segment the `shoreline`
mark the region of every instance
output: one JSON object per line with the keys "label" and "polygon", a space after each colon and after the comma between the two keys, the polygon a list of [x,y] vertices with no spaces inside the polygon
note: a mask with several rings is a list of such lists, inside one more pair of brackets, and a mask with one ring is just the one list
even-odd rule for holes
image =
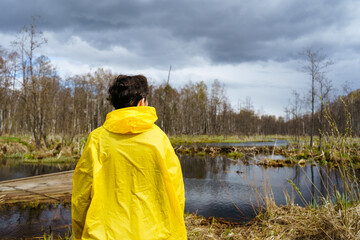
{"label": "shoreline", "polygon": [[[219,218],[197,216],[196,213],[185,214],[185,220],[188,231],[188,239],[195,239],[298,239],[360,239],[360,209],[359,194],[353,199],[348,199],[346,195],[337,194],[330,196],[317,204],[309,204],[303,207],[294,204],[290,201],[285,205],[276,205],[271,195],[264,196],[266,201],[262,210],[250,222],[242,224],[232,222]],[[190,146],[186,144],[174,144],[175,151],[180,154],[190,154],[196,156],[225,156],[236,161],[245,161],[244,159],[260,154],[269,155],[279,155],[284,156],[285,160],[274,160],[268,159],[262,160],[264,167],[281,167],[307,163],[313,164],[318,163],[341,169],[349,166],[353,167],[360,162],[359,157],[359,146],[355,144],[348,147],[354,155],[342,156],[337,154],[345,152],[322,152],[315,149],[309,149],[303,146],[293,145],[286,147],[258,146],[254,147],[242,147],[224,146],[220,147],[191,143]],[[68,158],[73,160],[79,156],[81,146],[65,146],[57,149],[42,150],[43,155],[32,151],[28,148],[18,156],[28,162],[50,163],[54,160],[58,160],[68,154]],[[4,192],[0,190],[0,208],[17,207],[34,209],[53,204],[69,205],[71,198],[71,192],[62,191],[64,199],[55,195],[32,201],[25,198],[21,202],[19,196],[16,201],[7,201],[4,196]],[[9,149],[24,148],[22,143],[5,143]],[[27,194],[31,194],[32,188],[21,190]],[[17,181],[15,180],[8,180],[6,186]],[[4,143],[0,141],[0,149],[3,149]],[[40,178],[45,178],[38,176],[31,179]],[[339,159],[333,158],[339,156]]]}
{"label": "shoreline", "polygon": [[[246,158],[254,156],[258,154],[273,155],[282,155],[284,159],[273,160],[268,159],[258,165],[274,167],[294,166],[296,163],[301,165],[307,162],[311,164],[318,163],[337,168],[342,163],[354,164],[356,168],[360,168],[360,139],[358,138],[349,141],[346,145],[348,149],[338,148],[330,145],[328,146],[324,144],[324,149],[320,150],[315,147],[311,149],[305,144],[306,140],[296,143],[292,141],[293,137],[289,136],[257,136],[242,138],[234,136],[225,137],[223,136],[179,136],[175,137],[169,136],[175,151],[179,154],[189,154],[201,157],[207,155],[211,156],[224,155],[230,158],[238,160],[246,160]],[[9,158],[20,159],[28,163],[76,163],[80,156],[87,138],[79,138],[70,145],[63,144],[56,139],[51,139],[52,143],[50,148],[44,148],[36,149],[32,144],[31,138],[27,137],[27,141],[22,140],[21,138],[0,136],[0,160]],[[285,142],[289,145],[273,146],[269,143],[275,142],[276,140]],[[250,142],[255,144],[255,146],[235,146],[245,143]],[[263,143],[262,145],[255,143]]]}
{"label": "shoreline", "polygon": [[[211,239],[345,239],[359,239],[360,235],[359,229],[360,215],[359,217],[360,204],[354,205],[345,210],[336,208],[331,205],[327,204],[317,208],[303,207],[291,204],[284,206],[274,206],[270,200],[265,209],[249,222],[245,223],[239,223],[227,221],[221,218],[211,217],[206,218],[195,213],[188,213],[184,215],[184,218],[187,231],[188,240]],[[51,239],[66,239],[65,236],[70,236],[70,232],[71,222],[70,225],[65,225],[61,234],[55,232]],[[36,234],[25,239],[50,239],[50,236],[45,232]],[[40,205],[32,206],[32,212],[36,209],[45,209]],[[54,229],[60,229],[56,226],[53,226]],[[57,209],[58,205],[51,207]],[[344,221],[348,221],[346,226]]]}

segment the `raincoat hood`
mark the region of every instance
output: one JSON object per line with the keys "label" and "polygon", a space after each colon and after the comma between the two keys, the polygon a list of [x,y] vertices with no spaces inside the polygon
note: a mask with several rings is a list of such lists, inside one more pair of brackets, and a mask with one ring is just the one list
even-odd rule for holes
{"label": "raincoat hood", "polygon": [[145,131],[151,128],[154,124],[157,119],[156,111],[154,107],[142,106],[138,107],[130,107],[118,109],[111,112],[107,114],[105,122],[103,125],[104,128],[111,132],[124,134],[129,133],[140,133]]}

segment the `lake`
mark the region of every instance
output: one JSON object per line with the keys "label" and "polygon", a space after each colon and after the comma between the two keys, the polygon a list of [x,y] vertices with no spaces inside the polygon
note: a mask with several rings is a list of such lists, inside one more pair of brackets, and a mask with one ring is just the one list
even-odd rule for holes
{"label": "lake", "polygon": [[[229,159],[223,156],[211,157],[207,156],[203,157],[184,155],[179,156],[183,172],[186,200],[185,212],[196,212],[200,215],[207,217],[213,216],[220,217],[233,221],[244,222],[251,220],[256,214],[255,210],[262,206],[264,193],[270,193],[278,204],[286,204],[285,192],[291,197],[294,202],[300,205],[308,204],[314,198],[326,197],[329,189],[331,195],[334,184],[338,190],[342,191],[342,181],[338,170],[316,165],[307,164],[303,167],[296,165],[292,167],[265,167],[253,164],[257,161],[261,161],[266,158],[283,158],[279,156],[257,156],[246,161]],[[20,209],[16,208],[6,209],[0,209],[0,236],[4,237],[16,237],[16,238],[40,235],[44,232],[51,232],[65,234],[69,229],[71,222],[71,211],[70,206],[51,206],[41,209]],[[75,164],[54,164],[50,165],[34,164],[25,164],[15,160],[1,160],[0,165],[0,179],[5,180],[74,169]],[[301,198],[288,181],[296,185],[301,193]]]}

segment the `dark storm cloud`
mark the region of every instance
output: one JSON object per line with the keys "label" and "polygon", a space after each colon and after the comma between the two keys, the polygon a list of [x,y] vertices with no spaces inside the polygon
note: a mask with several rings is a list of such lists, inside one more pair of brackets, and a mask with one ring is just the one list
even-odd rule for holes
{"label": "dark storm cloud", "polygon": [[69,0],[49,1],[43,0],[27,1],[1,0],[0,31],[9,33],[17,31],[25,24],[31,23],[31,16],[39,15],[38,25],[44,31],[50,31],[56,33],[65,42],[72,36],[77,36],[98,49],[106,49],[116,46],[120,46],[142,57],[152,57],[152,61],[160,64],[176,61],[185,63],[189,56],[198,55],[208,59],[215,63],[237,63],[245,61],[267,60],[271,59],[279,61],[294,57],[299,50],[307,45],[327,46],[330,50],[334,44],[324,39],[314,38],[314,34],[331,28],[340,29],[350,21],[350,17],[346,14],[349,10],[347,5],[352,1],[318,0],[291,1],[259,0],[247,1],[233,0],[218,1],[212,0],[194,0],[172,1],[165,0],[153,1],[149,0],[137,1],[131,0],[111,1]]}

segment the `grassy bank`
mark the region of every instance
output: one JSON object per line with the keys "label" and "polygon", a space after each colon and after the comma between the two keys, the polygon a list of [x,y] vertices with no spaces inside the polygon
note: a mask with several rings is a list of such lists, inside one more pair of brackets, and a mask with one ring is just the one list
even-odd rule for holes
{"label": "grassy bank", "polygon": [[73,139],[73,141],[65,141],[59,136],[48,136],[49,145],[47,148],[43,142],[40,147],[36,147],[34,140],[29,136],[0,136],[0,159],[3,158],[18,159],[23,161],[27,163],[42,163],[46,164],[57,163],[76,163],[80,156],[86,141],[86,137],[80,136]]}
{"label": "grassy bank", "polygon": [[[265,211],[261,213],[249,223],[243,224],[229,222],[223,219],[215,218],[204,218],[193,213],[185,215],[185,223],[189,240],[204,240],[231,239],[235,240],[240,239],[334,239],[341,239],[345,240],[352,239],[360,239],[360,204],[350,206],[346,211],[331,203],[326,202],[320,207],[313,208],[309,207],[300,207],[295,205],[281,206],[276,206],[273,202],[269,202]],[[65,235],[67,236],[59,237],[45,236],[32,239],[70,239],[70,232]]]}
{"label": "grassy bank", "polygon": [[[285,156],[290,163],[308,163],[318,162],[338,167],[342,178],[346,184],[344,185],[345,193],[340,193],[334,190],[335,194],[330,196],[326,196],[320,201],[315,204],[307,204],[303,207],[294,205],[289,198],[287,206],[277,206],[271,196],[271,192],[259,197],[261,202],[265,203],[261,211],[257,212],[257,216],[249,223],[242,225],[225,221],[223,219],[211,218],[206,219],[193,213],[185,215],[185,220],[189,239],[360,239],[360,227],[359,180],[352,174],[359,162],[359,149],[360,143],[359,138],[328,138],[321,149],[318,148],[318,139],[315,139],[314,147],[310,149],[307,138],[296,141],[290,136],[277,136],[231,137],[219,136],[215,137],[209,136],[179,136],[170,138],[177,152],[182,151],[187,154],[196,154],[200,156],[208,154],[227,154],[228,158],[240,159],[258,154],[276,154]],[[8,137],[1,137],[0,142],[2,150],[6,146],[6,152],[2,157],[16,157],[26,162],[47,163],[74,161],[79,157],[86,138],[78,138],[74,142],[65,144],[54,138],[50,148],[33,149],[31,139]],[[200,147],[195,144],[200,143],[241,142],[268,141],[274,138],[290,140],[290,146],[284,147],[241,147],[237,148],[231,147],[218,148],[214,147]],[[293,184],[295,192],[301,197],[300,193]],[[16,153],[16,148],[23,151]],[[273,164],[269,160],[267,164]],[[275,164],[272,166],[280,166]]]}
{"label": "grassy bank", "polygon": [[[194,136],[186,135],[180,136],[170,136],[169,138],[175,149],[180,154],[189,154],[203,156],[208,154],[214,156],[224,154],[231,158],[238,159],[244,159],[249,156],[253,156],[258,154],[279,155],[286,157],[286,159],[281,161],[266,161],[260,164],[268,166],[284,166],[307,162],[311,163],[316,162],[323,164],[329,164],[335,167],[341,162],[345,162],[357,165],[358,169],[360,166],[360,138],[334,138],[328,137],[327,141],[323,141],[321,148],[319,148],[319,139],[314,137],[314,144],[313,148],[309,148],[309,137],[296,138],[293,136],[285,136],[275,135],[265,136],[261,135],[253,136],[221,136],[199,135]],[[42,162],[55,163],[74,162],[80,157],[82,149],[86,141],[86,136],[79,136],[74,138],[72,142],[63,140],[58,136],[49,136],[50,145],[46,148],[44,144],[40,148],[36,148],[31,137],[27,136],[21,136],[17,137],[11,136],[0,136],[0,158],[9,158],[24,159],[28,162]],[[289,141],[289,146],[285,147],[215,147],[200,146],[197,144],[214,143],[232,143],[255,142],[263,142],[272,141],[275,139],[280,139]]]}
{"label": "grassy bank", "polygon": [[330,203],[326,203],[322,206],[317,208],[303,207],[292,205],[279,207],[275,205],[268,206],[268,210],[258,215],[253,221],[245,225],[240,225],[224,221],[221,219],[205,218],[191,214],[185,217],[189,239],[283,239],[360,239],[360,204],[354,205],[345,210],[339,210],[336,205]]}
{"label": "grassy bank", "polygon": [[[203,136],[182,136],[170,137],[172,143],[176,151],[181,154],[189,154],[201,156],[208,155],[214,156],[224,154],[231,158],[244,159],[247,157],[259,154],[272,155],[281,155],[287,158],[281,161],[266,161],[261,164],[268,166],[285,166],[299,163],[312,163],[317,162],[321,164],[329,164],[330,166],[339,167],[339,164],[355,164],[359,169],[360,165],[360,138],[341,138],[343,139],[329,137],[323,141],[320,148],[319,138],[314,138],[314,143],[312,148],[309,147],[310,138],[306,137],[299,138],[295,140],[295,136],[279,136],[275,135],[267,136],[252,136],[248,137],[228,136]],[[206,146],[206,143],[231,143],[254,142],[259,142],[274,141],[274,139],[280,139],[289,141],[289,146],[276,146],[236,147],[228,146],[224,147],[210,146]]]}
{"label": "grassy bank", "polygon": [[294,139],[290,136],[271,135],[263,136],[265,135],[243,136],[226,136],[222,135],[218,136],[210,135],[178,135],[176,136],[169,136],[169,138],[172,144],[176,146],[179,145],[188,145],[200,143],[230,143],[253,142],[258,142],[271,141],[274,139],[280,139],[289,140]]}

